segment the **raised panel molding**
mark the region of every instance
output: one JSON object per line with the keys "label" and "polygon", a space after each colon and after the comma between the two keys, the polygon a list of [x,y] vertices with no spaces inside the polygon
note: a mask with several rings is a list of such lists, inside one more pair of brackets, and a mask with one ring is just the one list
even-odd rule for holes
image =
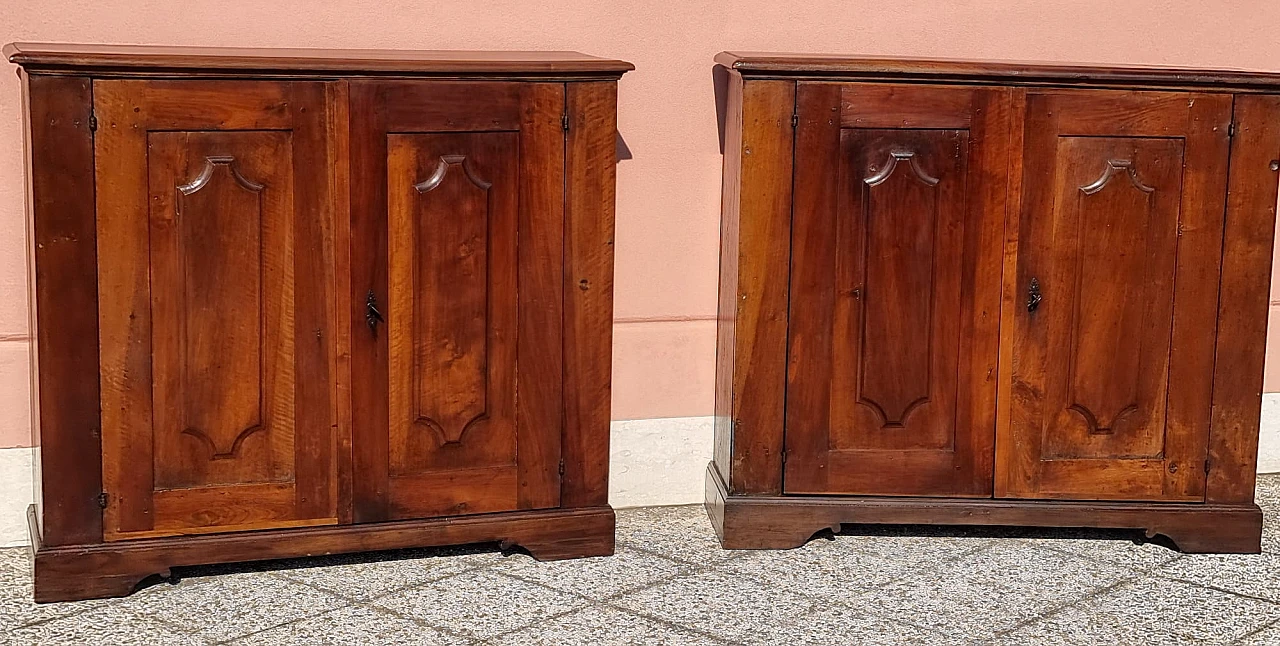
{"label": "raised panel molding", "polygon": [[[193,355],[187,326],[191,320],[200,318],[200,312],[190,311],[191,293],[201,291],[193,282],[200,272],[191,267],[192,258],[211,242],[191,230],[199,223],[190,221],[196,218],[246,219],[256,237],[257,245],[248,245],[251,256],[262,257],[262,194],[266,185],[248,179],[240,171],[233,155],[206,156],[200,172],[191,180],[176,187],[179,193],[175,217],[181,232],[179,236],[179,255],[182,266],[184,289],[182,299],[184,304],[182,340],[185,358],[183,365],[186,372],[208,372],[210,367]],[[245,439],[264,429],[264,417],[261,382],[262,354],[262,339],[259,331],[258,344],[258,387],[251,389],[258,393],[255,418],[236,434],[224,450],[215,437],[231,435],[222,431],[190,424],[181,430],[181,434],[195,438],[203,446],[210,461],[232,459],[238,456]],[[193,197],[205,190],[216,193],[217,181],[214,176],[224,177],[228,187],[237,187],[250,194],[256,205],[256,212],[251,214],[243,210],[218,208],[208,212],[201,212],[198,206],[191,204]],[[247,301],[255,297],[254,309],[261,314],[261,274],[255,289],[241,296]],[[190,401],[184,397],[184,419],[188,425],[193,417],[199,417],[199,413],[185,408]],[[183,388],[197,387],[191,374],[185,374]],[[217,207],[228,206],[225,195]],[[233,384],[223,383],[222,388],[229,388]],[[241,375],[240,387],[246,383]]]}
{"label": "raised panel molding", "polygon": [[[1130,383],[1128,393],[1124,389],[1104,388],[1103,398],[1109,398],[1113,400],[1100,402],[1095,409],[1079,401],[1077,395],[1080,391],[1076,367],[1079,358],[1076,347],[1081,304],[1086,295],[1081,294],[1076,303],[1072,332],[1072,374],[1069,380],[1071,391],[1067,409],[1080,415],[1086,423],[1090,434],[1104,435],[1112,434],[1117,426],[1139,410],[1137,402],[1136,383]],[[1137,190],[1141,194],[1152,194],[1157,189],[1142,183],[1131,159],[1111,159],[1106,162],[1105,171],[1094,181],[1078,188],[1085,197],[1098,194],[1111,184],[1112,180],[1122,176],[1128,179],[1128,188]],[[1145,213],[1122,214],[1110,213],[1113,219],[1125,219],[1125,215],[1140,215],[1139,219],[1148,225],[1151,217],[1151,195],[1145,195]],[[1080,253],[1077,262],[1077,276],[1081,281],[1085,271],[1084,264],[1086,254]],[[1078,218],[1078,236],[1086,235],[1084,216]],[[1084,210],[1087,198],[1081,196],[1079,203],[1080,210]],[[1132,353],[1141,349],[1128,349]],[[1116,187],[1117,192],[1125,187]]]}
{"label": "raised panel molding", "polygon": [[221,451],[214,440],[198,428],[188,427],[182,430],[182,434],[193,437],[205,446],[209,461],[230,459],[238,457],[242,444],[250,436],[264,429],[263,425],[257,424],[241,431],[235,438],[227,450]]}
{"label": "raised panel molding", "polygon": [[386,315],[388,352],[390,445],[388,459],[393,515],[416,513],[424,505],[455,509],[446,499],[401,499],[397,491],[438,488],[451,479],[464,479],[512,494],[515,459],[515,399],[516,281],[518,196],[517,192],[518,134],[509,132],[388,134],[388,298]]}
{"label": "raised panel molding", "polygon": [[867,185],[873,187],[885,182],[894,172],[900,161],[907,161],[912,171],[918,179],[928,186],[936,186],[940,180],[923,170],[914,151],[893,151],[880,169],[873,165],[869,166],[867,171],[873,174],[863,180]]}
{"label": "raised panel molding", "polygon": [[256,193],[262,191],[266,186],[248,179],[242,175],[236,165],[234,156],[206,156],[204,165],[200,173],[190,181],[177,187],[184,195],[192,195],[208,185],[218,167],[224,168],[237,183],[248,191]]}
{"label": "raised panel molding", "polygon": [[492,183],[478,177],[468,163],[465,155],[442,155],[434,172],[426,179],[413,186],[420,193],[427,193],[437,188],[445,177],[452,166],[458,166],[466,176],[476,187],[486,191],[491,187]]}
{"label": "raised panel molding", "polygon": [[[1151,229],[1156,188],[1143,183],[1132,158],[1109,158],[1100,177],[1077,188],[1075,235],[1081,247],[1075,260],[1075,295],[1070,328],[1070,361],[1066,410],[1080,416],[1091,435],[1112,435],[1119,429],[1146,425],[1140,400],[1144,395],[1141,383],[1143,354],[1153,352],[1143,332],[1149,325],[1145,298],[1107,290],[1099,270],[1119,279],[1137,282],[1121,288],[1146,293],[1150,282],[1142,278],[1150,268],[1143,266],[1149,239]],[[1092,348],[1081,349],[1081,344],[1099,341],[1117,343],[1102,369],[1113,378],[1103,380],[1097,365],[1081,365],[1089,357],[1097,357]],[[1136,347],[1128,342],[1140,338]],[[1096,266],[1100,258],[1106,266]]]}
{"label": "raised panel molding", "polygon": [[[152,348],[150,395],[154,420],[154,492],[185,491],[231,485],[291,482],[297,469],[292,455],[296,394],[294,325],[293,210],[291,134],[283,132],[195,132],[155,131],[148,134],[150,340]],[[197,521],[181,510],[179,525],[223,522],[209,515]],[[168,512],[156,506],[155,518]]]}
{"label": "raised panel molding", "polygon": [[[854,287],[853,296],[860,307],[858,338],[861,344],[856,401],[874,412],[882,429],[903,428],[908,416],[929,401],[931,389],[932,313],[935,287],[933,271],[937,232],[937,186],[940,180],[924,171],[914,151],[892,151],[881,168],[869,164],[862,191],[862,255],[853,262],[862,262],[863,283]],[[867,340],[892,338],[895,330],[909,341],[888,344]],[[909,172],[895,176],[895,170],[902,164]],[[931,268],[927,273],[918,271],[922,267]]]}
{"label": "raised panel molding", "polygon": [[1048,458],[1069,459],[1108,455],[1130,456],[1134,459],[1159,456],[1163,446],[1173,293],[1172,279],[1176,258],[1182,149],[1180,139],[1069,137],[1060,140],[1060,204],[1055,210],[1056,260],[1046,283],[1043,310],[1050,338],[1062,340],[1049,346],[1047,359],[1058,367],[1050,376],[1047,392],[1057,411],[1044,428]]}
{"label": "raised panel molding", "polygon": [[794,349],[809,365],[830,365],[792,380],[792,391],[831,401],[820,409],[827,445],[833,451],[876,451],[901,449],[945,451],[954,445],[961,279],[968,133],[956,130],[844,129],[839,132],[839,177],[833,212],[820,221],[823,233],[804,243],[822,251],[811,255],[792,304],[802,311],[830,307],[821,336],[808,342],[800,332],[796,342],[827,344]]}
{"label": "raised panel molding", "polygon": [[1086,194],[1091,195],[1100,191],[1116,176],[1123,173],[1128,177],[1133,187],[1143,192],[1148,193],[1154,192],[1156,188],[1145,185],[1139,178],[1131,160],[1125,159],[1110,159],[1107,163],[1106,167],[1102,175],[1092,183],[1079,187]]}
{"label": "raised panel molding", "polygon": [[[448,303],[429,302],[415,288],[415,315],[413,385],[414,423],[436,436],[440,446],[460,443],[464,435],[478,423],[487,419],[488,365],[488,328],[490,207],[489,192],[493,182],[480,178],[462,153],[442,155],[432,175],[413,185],[421,199],[451,181],[458,192],[441,199],[453,202],[442,208],[421,204],[414,225],[419,250],[414,275],[415,284],[457,289]],[[452,216],[453,227],[443,227],[428,214]]]}

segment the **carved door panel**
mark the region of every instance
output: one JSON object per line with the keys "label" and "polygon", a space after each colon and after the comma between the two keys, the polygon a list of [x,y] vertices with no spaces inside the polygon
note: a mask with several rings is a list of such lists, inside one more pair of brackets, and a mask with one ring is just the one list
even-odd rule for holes
{"label": "carved door panel", "polygon": [[352,83],[353,123],[353,302],[358,309],[352,312],[354,515],[356,522],[484,513],[558,506],[560,481],[563,188],[563,84],[515,83],[363,81]]}
{"label": "carved door panel", "polygon": [[332,149],[326,134],[326,84],[219,81],[94,81],[101,354],[103,471],[106,539],[336,523],[334,410],[331,376],[333,291],[330,228],[333,204],[329,192]]}
{"label": "carved door panel", "polygon": [[814,83],[799,83],[795,169],[825,169],[827,173],[797,171],[793,212],[784,488],[785,493],[990,496],[994,434],[1001,242],[1009,154],[1008,143],[1009,94],[1002,89]]}
{"label": "carved door panel", "polygon": [[1017,238],[1017,272],[1007,305],[1013,321],[1009,427],[1001,429],[998,444],[997,495],[1010,497],[1192,501],[1203,499],[1212,382],[1215,327],[1232,101],[1229,95],[1109,91],[1075,92],[1028,92],[1027,96],[1020,221]]}

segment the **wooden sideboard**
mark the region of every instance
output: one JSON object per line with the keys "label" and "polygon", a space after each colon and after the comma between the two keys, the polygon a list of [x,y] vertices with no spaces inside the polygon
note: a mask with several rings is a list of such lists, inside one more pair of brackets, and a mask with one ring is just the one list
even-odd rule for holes
{"label": "wooden sideboard", "polygon": [[1164,536],[1187,552],[1258,552],[1262,516],[1253,499],[1280,155],[1280,75],[1247,72],[724,53],[715,60],[728,71],[714,453],[707,477],[707,509],[725,548],[788,548],[844,523],[969,524],[1132,528]]}
{"label": "wooden sideboard", "polygon": [[631,64],[568,52],[323,51],[16,44],[3,51],[21,69],[26,107],[39,494],[30,514],[38,602],[125,595],[142,579],[174,566],[488,541],[522,546],[541,560],[613,553],[614,516],[607,500],[617,80]]}

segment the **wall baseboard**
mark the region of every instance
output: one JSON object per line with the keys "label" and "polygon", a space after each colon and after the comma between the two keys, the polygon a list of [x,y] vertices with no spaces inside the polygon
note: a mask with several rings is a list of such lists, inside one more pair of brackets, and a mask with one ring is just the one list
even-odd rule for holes
{"label": "wall baseboard", "polygon": [[[704,493],[704,473],[712,454],[713,417],[705,416],[615,421],[611,425],[610,486],[609,501],[616,508],[694,504],[702,504]],[[33,448],[8,448],[0,450],[0,548],[27,544],[25,511],[33,498],[32,475]],[[1266,393],[1263,400],[1258,473],[1280,473],[1280,393]]]}
{"label": "wall baseboard", "polygon": [[0,547],[24,546],[28,543],[26,509],[34,501],[33,476],[32,466],[35,452],[34,448],[2,448],[0,452]]}
{"label": "wall baseboard", "polygon": [[1280,473],[1280,393],[1264,393],[1261,414],[1258,463],[1258,473]]}
{"label": "wall baseboard", "polygon": [[609,485],[609,503],[616,508],[694,504],[702,504],[705,491],[705,469],[712,456],[713,416],[699,417],[661,418],[612,422]]}

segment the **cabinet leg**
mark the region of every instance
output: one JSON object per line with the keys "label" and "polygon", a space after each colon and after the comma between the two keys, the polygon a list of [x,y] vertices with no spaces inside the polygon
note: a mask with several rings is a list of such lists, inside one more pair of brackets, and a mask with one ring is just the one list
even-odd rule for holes
{"label": "cabinet leg", "polygon": [[1208,519],[1191,518],[1180,522],[1165,522],[1153,525],[1145,531],[1149,539],[1161,534],[1174,543],[1179,551],[1192,554],[1215,553],[1257,554],[1261,552],[1262,521],[1260,512],[1250,513],[1246,512]]}
{"label": "cabinet leg", "polygon": [[721,546],[726,549],[757,550],[770,550],[793,549],[802,547],[822,532],[840,533],[841,523],[812,525],[814,524],[769,526],[755,525],[737,526],[728,518],[726,523],[719,537]]}
{"label": "cabinet leg", "polygon": [[67,576],[64,572],[53,575],[42,573],[40,564],[37,559],[34,580],[34,600],[38,603],[77,601],[94,599],[124,597],[129,595],[145,580],[156,575],[162,578],[168,578],[171,573],[167,570],[159,572],[120,574],[105,574],[86,571],[77,573],[73,576]]}
{"label": "cabinet leg", "polygon": [[593,556],[613,556],[613,532],[609,531],[608,536],[585,536],[580,540],[567,541],[563,540],[542,541],[534,539],[507,541],[502,542],[503,552],[518,545],[527,550],[532,558],[546,562],[550,560],[583,559]]}
{"label": "cabinet leg", "polygon": [[[531,556],[538,561],[545,562],[580,558],[612,556],[615,550],[613,540],[610,536],[608,540],[585,541],[569,544],[562,542],[551,542],[523,541],[516,543],[521,547],[528,551]],[[508,546],[504,542],[504,549]]]}
{"label": "cabinet leg", "polygon": [[841,521],[834,516],[797,513],[786,505],[755,505],[746,509],[740,500],[731,499],[726,495],[724,482],[713,463],[708,466],[704,507],[722,547],[726,549],[793,549],[803,546],[819,533],[829,530],[837,534],[841,528]]}
{"label": "cabinet leg", "polygon": [[502,541],[502,550],[508,550],[518,545],[529,551],[529,555],[538,560],[556,560],[588,558],[588,556],[613,556],[613,532],[618,520],[611,508],[605,507],[598,513],[569,522],[563,521],[533,528]]}
{"label": "cabinet leg", "polygon": [[63,550],[47,550],[43,547],[35,505],[30,505],[27,513],[28,527],[32,558],[34,601],[40,603],[75,601],[103,598],[123,597],[130,594],[145,580],[155,575],[165,579],[171,576],[169,567],[152,567],[140,572],[121,572],[121,570],[140,569],[147,566],[120,567],[81,556],[75,548]]}

